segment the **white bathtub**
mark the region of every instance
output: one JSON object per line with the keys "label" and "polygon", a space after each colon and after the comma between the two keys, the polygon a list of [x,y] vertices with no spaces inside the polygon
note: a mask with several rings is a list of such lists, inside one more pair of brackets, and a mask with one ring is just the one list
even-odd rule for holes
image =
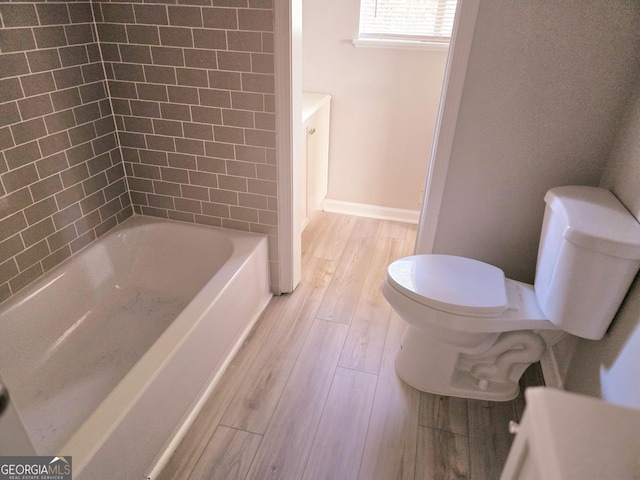
{"label": "white bathtub", "polygon": [[0,371],[37,454],[72,456],[74,479],[144,479],[165,457],[187,428],[271,296],[269,289],[267,237],[134,215],[93,244],[0,306]]}

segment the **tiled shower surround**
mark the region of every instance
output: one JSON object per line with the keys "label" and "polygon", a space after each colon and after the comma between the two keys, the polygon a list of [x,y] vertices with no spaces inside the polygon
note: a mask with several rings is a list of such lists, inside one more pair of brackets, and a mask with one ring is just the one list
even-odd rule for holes
{"label": "tiled shower surround", "polygon": [[183,0],[96,2],[0,2],[0,301],[5,299],[135,212],[150,215],[269,234],[273,273],[277,240],[273,35],[273,6],[271,0]]}

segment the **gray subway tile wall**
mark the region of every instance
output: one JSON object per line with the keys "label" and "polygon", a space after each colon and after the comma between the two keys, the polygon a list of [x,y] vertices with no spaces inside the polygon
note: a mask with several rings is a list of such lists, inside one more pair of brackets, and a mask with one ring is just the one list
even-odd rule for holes
{"label": "gray subway tile wall", "polygon": [[132,212],[111,107],[109,103],[90,2],[1,2],[0,7],[0,201],[0,301],[5,299],[107,231]]}
{"label": "gray subway tile wall", "polygon": [[[109,87],[134,209],[139,213],[270,234],[273,246],[277,237],[275,204],[276,190],[273,48],[273,7],[271,1],[237,0],[194,0],[175,2],[95,2],[94,8],[98,34],[103,51]],[[247,195],[259,196],[262,201],[257,202]]]}
{"label": "gray subway tile wall", "polygon": [[0,282],[0,302],[132,214],[136,213],[269,234],[272,284],[277,285],[277,203],[275,149],[275,98],[273,48],[273,7],[272,0],[155,0],[131,1],[4,2],[0,4]]}

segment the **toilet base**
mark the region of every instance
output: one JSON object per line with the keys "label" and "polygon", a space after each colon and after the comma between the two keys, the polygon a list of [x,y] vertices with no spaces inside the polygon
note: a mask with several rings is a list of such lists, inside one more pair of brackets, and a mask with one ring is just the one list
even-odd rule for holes
{"label": "toilet base", "polygon": [[[398,369],[396,359],[396,373],[400,379],[412,387],[420,391],[437,395],[453,397],[501,402],[502,401],[509,401],[515,399],[518,395],[520,390],[518,384],[514,385],[509,385],[510,388],[505,388],[503,392],[490,391],[480,390],[470,381],[467,389],[463,386],[456,388],[449,386],[441,390],[436,388],[432,388],[427,384],[415,384],[410,378],[406,378],[403,374],[402,369]],[[464,382],[458,382],[461,384]]]}
{"label": "toilet base", "polygon": [[[535,332],[518,332],[479,334],[476,345],[464,347],[448,343],[426,331],[420,330],[408,325],[395,361],[395,369],[398,376],[409,385],[421,391],[441,395],[492,401],[510,401],[519,394],[519,378],[527,367],[541,356],[544,351],[544,342]],[[503,369],[504,359],[508,362]]]}

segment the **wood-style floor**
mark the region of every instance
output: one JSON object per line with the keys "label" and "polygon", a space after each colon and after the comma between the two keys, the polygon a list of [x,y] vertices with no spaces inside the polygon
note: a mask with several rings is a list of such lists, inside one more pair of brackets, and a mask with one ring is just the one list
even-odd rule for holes
{"label": "wood-style floor", "polygon": [[[443,397],[419,392],[397,378],[392,364],[403,333],[403,323],[379,292],[386,266],[394,259],[413,253],[416,226],[380,220],[317,212],[303,233],[303,279],[294,293],[273,298],[250,335],[224,375],[207,404],[161,474],[160,480],[235,480],[313,480],[498,479],[512,440],[507,422],[519,419],[525,405],[522,396],[511,402],[496,403]],[[534,371],[530,384],[539,383]]]}

